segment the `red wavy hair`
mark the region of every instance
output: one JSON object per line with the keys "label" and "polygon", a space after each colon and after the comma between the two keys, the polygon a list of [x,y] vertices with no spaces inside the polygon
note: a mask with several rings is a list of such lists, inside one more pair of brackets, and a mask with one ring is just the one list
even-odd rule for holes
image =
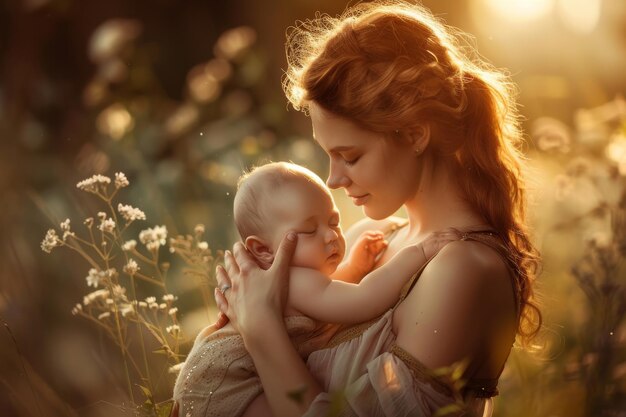
{"label": "red wavy hair", "polygon": [[466,35],[444,25],[423,7],[396,0],[361,3],[349,8],[338,18],[322,15],[313,20],[300,22],[288,30],[286,47],[288,68],[282,82],[286,95],[295,109],[306,111],[309,102],[314,101],[330,112],[343,117],[370,131],[391,135],[398,130],[410,130],[427,121],[432,135],[428,151],[457,174],[464,198],[500,235],[509,249],[511,263],[515,266],[520,315],[518,333],[525,347],[538,332],[543,318],[533,295],[533,284],[539,268],[539,253],[530,240],[526,224],[526,192],[522,169],[523,156],[520,149],[523,137],[519,125],[515,86],[505,74],[481,60],[466,40]]}

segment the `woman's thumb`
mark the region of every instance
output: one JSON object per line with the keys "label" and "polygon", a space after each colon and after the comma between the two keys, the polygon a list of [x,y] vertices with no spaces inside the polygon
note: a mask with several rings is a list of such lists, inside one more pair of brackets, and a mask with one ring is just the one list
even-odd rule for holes
{"label": "woman's thumb", "polygon": [[289,266],[297,245],[297,233],[290,231],[286,235],[282,240],[277,252],[275,259],[272,265],[271,269],[286,270]]}

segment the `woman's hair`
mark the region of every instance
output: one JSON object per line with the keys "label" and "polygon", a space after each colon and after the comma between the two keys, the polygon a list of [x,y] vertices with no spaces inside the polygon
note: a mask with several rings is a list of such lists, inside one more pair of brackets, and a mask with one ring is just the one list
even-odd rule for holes
{"label": "woman's hair", "polygon": [[297,110],[308,111],[308,103],[313,101],[332,113],[345,118],[365,129],[392,137],[395,131],[407,132],[426,123],[430,125],[431,137],[428,151],[441,163],[448,165],[458,179],[464,198],[504,239],[517,271],[516,280],[520,311],[518,330],[523,345],[527,346],[541,328],[542,316],[533,296],[533,284],[539,268],[539,253],[530,240],[526,226],[525,188],[522,175],[523,156],[520,150],[522,139],[515,99],[516,89],[506,75],[481,60],[466,40],[466,35],[444,25],[425,8],[397,0],[358,3],[349,8],[338,18],[322,15],[313,20],[302,21],[288,30],[286,47],[288,68],[283,80],[283,86],[288,99]]}

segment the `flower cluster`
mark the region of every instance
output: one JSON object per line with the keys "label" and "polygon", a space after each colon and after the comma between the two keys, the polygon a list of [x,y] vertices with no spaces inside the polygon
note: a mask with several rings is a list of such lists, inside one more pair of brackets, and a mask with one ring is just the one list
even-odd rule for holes
{"label": "flower cluster", "polygon": [[[166,226],[160,225],[142,230],[134,240],[126,236],[128,225],[137,220],[146,220],[146,214],[138,208],[112,200],[120,189],[129,186],[129,181],[123,173],[117,172],[115,177],[112,191],[111,178],[101,175],[95,175],[76,184],[79,189],[93,194],[106,203],[106,209],[83,221],[88,233],[85,237],[72,230],[70,219],[63,220],[57,229],[48,230],[41,244],[42,250],[49,253],[56,247],[65,246],[82,256],[91,266],[85,277],[87,287],[95,289],[83,297],[82,303],[77,303],[71,310],[72,314],[86,318],[97,324],[126,355],[133,356],[128,347],[134,342],[131,322],[138,325],[138,331],[152,335],[161,348],[159,352],[166,354],[168,365],[177,366],[180,362],[179,348],[183,335],[178,318],[178,308],[174,304],[178,297],[166,291],[166,281],[170,263],[159,260],[158,250],[167,243],[168,233]],[[186,263],[199,270],[209,279],[210,273],[207,263],[213,260],[208,243],[200,238],[206,229],[199,224],[194,230],[194,236],[180,237],[173,240],[173,246]],[[161,291],[165,290],[161,300],[154,296],[136,300],[137,285],[139,281],[157,286]],[[202,288],[204,300],[209,300],[208,285]],[[137,366],[136,371],[143,382],[148,378]],[[95,236],[94,228],[103,233]],[[140,335],[139,341],[144,350],[143,340]],[[138,247],[138,240],[146,247]]]}
{"label": "flower cluster", "polygon": [[130,258],[125,266],[124,265],[123,271],[129,275],[135,275],[140,269],[136,261],[131,258],[131,260]]}
{"label": "flower cluster", "polygon": [[129,182],[127,178],[124,173],[120,172],[116,173],[115,174],[115,179],[114,184],[116,188],[123,188],[128,186]]}
{"label": "flower cluster", "polygon": [[125,219],[128,224],[136,220],[146,220],[146,215],[142,210],[133,207],[129,205],[124,205],[120,203],[117,208],[121,216]]}
{"label": "flower cluster", "polygon": [[156,251],[160,246],[164,246],[166,243],[167,234],[167,230],[165,226],[156,226],[153,228],[149,228],[140,232],[139,236],[139,240],[146,246],[148,250],[152,251]]}
{"label": "flower cluster", "polygon": [[88,273],[87,278],[86,276],[87,285],[96,288],[102,283],[103,284],[110,282],[116,275],[117,273],[115,268],[111,268],[106,270],[101,271],[95,268],[91,268]]}
{"label": "flower cluster", "polygon": [[49,229],[46,234],[41,244],[41,249],[49,254],[55,247],[62,246],[63,242],[59,237],[54,229]]}
{"label": "flower cluster", "polygon": [[97,174],[87,179],[80,181],[76,186],[80,189],[84,191],[96,194],[98,193],[111,183],[111,179],[106,176]]}

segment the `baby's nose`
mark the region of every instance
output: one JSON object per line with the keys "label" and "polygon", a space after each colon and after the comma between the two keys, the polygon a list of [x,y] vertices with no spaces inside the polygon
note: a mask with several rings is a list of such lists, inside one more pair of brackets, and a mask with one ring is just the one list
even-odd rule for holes
{"label": "baby's nose", "polygon": [[329,243],[333,241],[338,239],[338,235],[337,231],[333,229],[329,229],[326,234],[326,242]]}

